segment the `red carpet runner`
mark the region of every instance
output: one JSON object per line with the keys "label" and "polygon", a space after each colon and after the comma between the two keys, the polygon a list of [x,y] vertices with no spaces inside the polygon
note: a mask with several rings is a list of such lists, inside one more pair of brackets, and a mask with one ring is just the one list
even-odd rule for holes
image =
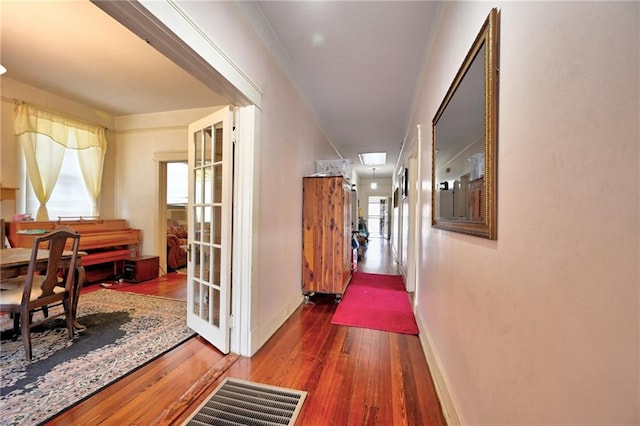
{"label": "red carpet runner", "polygon": [[355,272],[341,302],[338,306],[332,320],[332,324],[352,326],[406,334],[419,334],[417,325],[401,275],[386,275]]}

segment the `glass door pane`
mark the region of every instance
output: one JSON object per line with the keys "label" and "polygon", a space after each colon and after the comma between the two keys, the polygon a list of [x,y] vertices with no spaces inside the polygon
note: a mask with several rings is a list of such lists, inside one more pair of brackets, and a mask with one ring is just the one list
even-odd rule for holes
{"label": "glass door pane", "polygon": [[190,206],[190,223],[191,265],[188,284],[188,323],[190,327],[210,341],[223,352],[228,352],[229,332],[227,324],[229,315],[231,227],[231,183],[232,177],[230,165],[231,157],[231,139],[229,133],[231,118],[231,111],[226,108],[209,117],[192,124],[189,131],[192,136],[190,155],[191,177],[190,187],[192,191]]}

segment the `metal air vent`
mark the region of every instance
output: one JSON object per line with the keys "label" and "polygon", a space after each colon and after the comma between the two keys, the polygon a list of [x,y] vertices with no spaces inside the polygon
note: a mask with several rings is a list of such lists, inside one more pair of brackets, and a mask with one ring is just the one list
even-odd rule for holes
{"label": "metal air vent", "polygon": [[190,426],[211,425],[248,425],[253,426],[294,425],[307,392],[272,386],[236,379],[228,378],[210,395],[206,401],[186,423]]}

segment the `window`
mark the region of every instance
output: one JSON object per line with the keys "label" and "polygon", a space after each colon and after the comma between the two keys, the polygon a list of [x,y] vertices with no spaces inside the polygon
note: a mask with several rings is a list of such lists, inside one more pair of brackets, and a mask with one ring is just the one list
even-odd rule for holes
{"label": "window", "polygon": [[15,135],[24,155],[26,173],[25,182],[25,210],[39,221],[43,221],[60,217],[99,216],[98,201],[100,192],[104,159],[107,143],[104,128],[90,124],[27,104],[19,104],[16,110]]}
{"label": "window", "polygon": [[[76,150],[67,149],[65,152],[61,170],[55,186],[47,205],[50,220],[56,220],[60,217],[68,217],[89,216],[93,215],[93,204],[85,186],[79,164],[78,156]],[[25,187],[25,212],[35,217],[40,204],[35,195],[27,173]]]}

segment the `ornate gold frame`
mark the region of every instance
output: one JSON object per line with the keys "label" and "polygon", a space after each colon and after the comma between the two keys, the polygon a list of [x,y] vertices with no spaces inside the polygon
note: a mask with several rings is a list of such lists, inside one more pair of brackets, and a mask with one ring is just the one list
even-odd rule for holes
{"label": "ornate gold frame", "polygon": [[[497,239],[497,166],[498,98],[499,76],[499,12],[497,8],[493,8],[490,12],[450,87],[433,119],[432,130],[432,226],[436,228],[477,236],[494,240]],[[485,45],[485,82],[484,86],[485,100],[484,134],[485,138],[485,180],[484,187],[485,215],[482,223],[453,219],[437,219],[435,201],[437,186],[435,164],[437,147],[436,138],[436,125],[443,114],[470,66],[474,58],[483,45]]]}

